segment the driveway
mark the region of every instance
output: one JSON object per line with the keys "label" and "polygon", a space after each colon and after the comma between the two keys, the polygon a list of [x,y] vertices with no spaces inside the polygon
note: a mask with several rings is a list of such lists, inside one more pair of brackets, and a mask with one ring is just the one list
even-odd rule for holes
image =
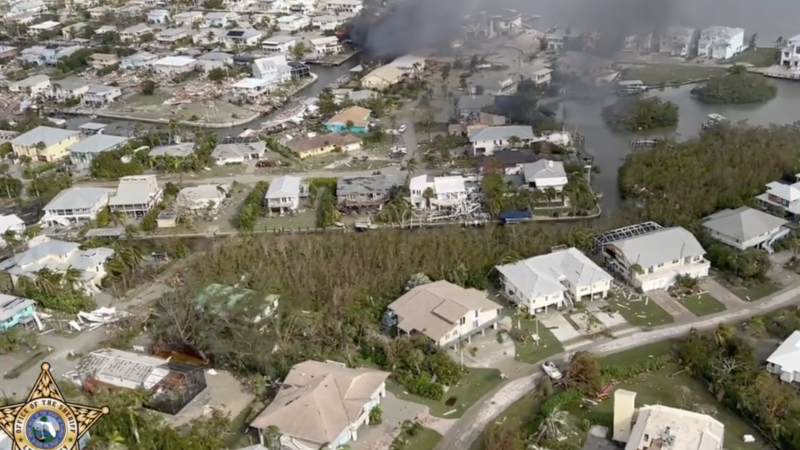
{"label": "driveway", "polygon": [[645,294],[659,306],[678,321],[682,319],[689,319],[696,316],[686,308],[676,299],[669,294],[666,290],[659,289],[657,290],[649,291]]}
{"label": "driveway", "polygon": [[[682,336],[689,332],[692,328],[706,330],[714,328],[721,323],[737,322],[800,302],[800,283],[796,283],[779,292],[760,301],[749,303],[745,307],[699,318],[692,316],[691,320],[684,320],[660,327],[652,331],[642,331],[612,340],[602,340],[581,349],[602,355],[616,353],[633,348]],[[534,390],[538,381],[542,377],[541,373],[533,373],[506,382],[474,404],[440,441],[434,450],[459,450],[468,449],[486,426],[502,412],[525,395]],[[568,355],[563,353],[551,359],[560,359],[562,364],[568,360]]]}
{"label": "driveway", "polygon": [[358,440],[350,443],[349,446],[354,450],[380,450],[389,448],[393,440],[399,433],[399,428],[401,423],[406,420],[411,420],[421,415],[427,411],[427,407],[423,405],[398,399],[393,393],[387,391],[387,395],[382,401],[380,406],[382,413],[382,421],[381,425],[365,427],[359,429]]}
{"label": "driveway", "polygon": [[748,302],[744,301],[711,277],[705,277],[700,282],[700,287],[724,305],[728,309],[733,309],[746,306]]}

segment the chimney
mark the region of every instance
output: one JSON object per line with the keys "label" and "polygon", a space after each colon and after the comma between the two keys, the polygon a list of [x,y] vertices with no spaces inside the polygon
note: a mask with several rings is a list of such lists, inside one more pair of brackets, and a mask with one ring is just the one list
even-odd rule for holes
{"label": "chimney", "polygon": [[627,443],[631,433],[633,416],[635,409],[635,401],[636,393],[634,392],[622,389],[617,389],[614,393],[613,428],[612,440],[618,442]]}

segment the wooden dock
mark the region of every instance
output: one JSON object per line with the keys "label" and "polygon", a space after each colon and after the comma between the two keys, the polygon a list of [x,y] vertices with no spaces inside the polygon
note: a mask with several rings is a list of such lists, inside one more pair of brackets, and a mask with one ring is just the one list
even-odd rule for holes
{"label": "wooden dock", "polygon": [[767,77],[774,78],[792,80],[800,80],[800,70],[790,70],[784,67],[777,65],[766,68],[761,68],[751,69],[750,72],[757,73],[761,74]]}

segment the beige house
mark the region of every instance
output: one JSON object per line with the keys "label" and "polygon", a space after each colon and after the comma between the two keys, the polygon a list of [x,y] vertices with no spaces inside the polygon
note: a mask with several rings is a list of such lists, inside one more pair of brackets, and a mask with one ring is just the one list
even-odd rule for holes
{"label": "beige house", "polygon": [[358,429],[363,425],[368,425],[370,412],[379,405],[381,400],[386,394],[385,382],[390,374],[386,372],[362,368],[347,368],[343,363],[310,361],[294,365],[283,382],[275,399],[249,424],[258,431],[261,442],[265,446],[266,430],[270,427],[277,427],[280,431],[280,446],[287,449],[302,450],[336,449],[358,440]]}
{"label": "beige house", "polygon": [[485,293],[474,289],[466,289],[443,280],[415,287],[389,305],[388,309],[397,316],[397,329],[407,334],[422,333],[441,347],[456,347],[461,340],[469,341],[471,336],[479,333],[484,334],[486,328],[496,329],[502,306],[488,299]]}
{"label": "beige house", "polygon": [[96,53],[91,55],[88,59],[89,64],[96,69],[100,69],[112,66],[120,63],[120,60],[117,55],[113,54],[100,53]]}
{"label": "beige house", "polygon": [[384,89],[392,85],[400,82],[406,74],[403,70],[391,65],[386,65],[376,69],[364,76],[361,80],[361,86],[365,88],[380,89],[378,90]]}
{"label": "beige house", "polygon": [[329,133],[311,137],[294,139],[286,143],[286,147],[296,153],[300,159],[304,159],[313,156],[325,154],[332,152],[338,148],[342,153],[361,149],[361,140],[353,135],[336,133]]}
{"label": "beige house", "polygon": [[39,126],[15,138],[11,142],[13,152],[18,157],[29,156],[32,160],[47,162],[56,161],[64,158],[69,155],[68,148],[79,141],[80,132],[71,130],[67,130],[43,126]]}

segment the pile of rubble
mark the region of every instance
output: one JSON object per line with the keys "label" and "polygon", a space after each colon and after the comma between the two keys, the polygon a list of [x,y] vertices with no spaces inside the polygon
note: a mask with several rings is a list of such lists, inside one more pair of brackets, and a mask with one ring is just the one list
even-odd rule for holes
{"label": "pile of rubble", "polygon": [[129,316],[129,313],[122,311],[118,311],[114,308],[102,307],[88,313],[82,311],[78,312],[76,318],[72,320],[56,318],[51,314],[37,311],[33,315],[33,320],[37,328],[42,334],[46,334],[56,330],[70,330],[76,332],[81,332],[85,330],[93,330],[107,325],[116,323]]}
{"label": "pile of rubble", "polygon": [[213,98],[219,98],[228,92],[231,82],[226,81],[220,84],[213,83],[197,80],[199,81],[191,81],[183,84],[173,92],[171,98],[164,103],[167,105],[172,105],[184,103],[189,103],[206,100]]}

